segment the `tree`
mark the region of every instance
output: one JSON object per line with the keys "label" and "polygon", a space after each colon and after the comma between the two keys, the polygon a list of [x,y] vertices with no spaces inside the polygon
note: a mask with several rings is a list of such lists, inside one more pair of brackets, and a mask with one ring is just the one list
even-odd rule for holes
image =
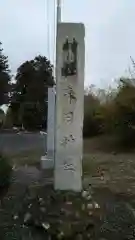
{"label": "tree", "polygon": [[7,110],[6,114],[5,115],[4,128],[9,129],[13,127],[12,113],[11,108],[10,106]]}
{"label": "tree", "polygon": [[8,60],[8,56],[7,58],[4,54],[3,56],[3,49],[1,47],[2,43],[0,41],[0,106],[4,104],[7,104],[8,102],[8,98],[9,88],[10,78]]}
{"label": "tree", "polygon": [[46,120],[47,112],[48,87],[54,85],[54,81],[52,73],[53,72],[53,68],[49,60],[48,61],[46,57],[41,56],[37,56],[32,60],[24,62],[17,70],[16,79],[16,83],[13,87],[11,95],[11,104],[12,112],[14,120],[14,125],[17,122],[24,125],[24,127],[33,129],[40,128]]}
{"label": "tree", "polygon": [[102,131],[102,121],[101,106],[99,98],[90,90],[88,93],[88,90],[86,95],[85,93],[84,100],[84,121],[83,132],[83,136],[87,138],[88,137],[92,137],[101,133]]}
{"label": "tree", "polygon": [[5,114],[3,110],[1,108],[0,111],[0,129],[2,127],[5,119]]}
{"label": "tree", "polygon": [[135,135],[135,86],[131,84],[131,79],[122,78],[120,81],[118,88],[117,94],[115,98],[114,97],[115,110],[113,124],[114,122],[114,132],[116,135],[118,139],[121,146],[122,148],[123,146],[125,150],[131,148],[135,146],[135,141],[134,143]]}

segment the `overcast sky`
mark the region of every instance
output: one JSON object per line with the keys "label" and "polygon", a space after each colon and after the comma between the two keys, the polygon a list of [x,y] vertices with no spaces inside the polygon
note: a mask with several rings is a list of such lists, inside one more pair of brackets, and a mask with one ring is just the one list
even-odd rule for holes
{"label": "overcast sky", "polygon": [[[101,87],[106,87],[113,83],[113,79],[125,74],[130,64],[130,55],[135,59],[135,29],[134,25],[135,21],[135,0],[62,0],[62,21],[79,22],[84,22],[86,29],[86,60],[85,81],[85,85],[95,84]],[[53,55],[54,47],[54,0],[4,0],[0,0],[0,40],[3,44],[5,54],[9,56],[10,65],[13,73],[15,73],[17,68],[23,61],[31,59],[35,57],[35,55],[40,54],[47,56],[53,61],[54,59]],[[47,26],[47,20],[49,17],[49,29]],[[48,39],[48,28],[50,33]],[[47,16],[47,9],[50,11]],[[47,1],[48,1],[49,5],[47,8]]]}

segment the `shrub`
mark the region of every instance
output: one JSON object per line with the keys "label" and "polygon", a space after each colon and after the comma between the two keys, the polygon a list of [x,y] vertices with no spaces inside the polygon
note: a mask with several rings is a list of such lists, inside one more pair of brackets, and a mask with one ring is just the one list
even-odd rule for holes
{"label": "shrub", "polygon": [[120,146],[126,149],[132,148],[135,147],[135,127],[134,129],[135,123],[135,87],[130,84],[123,82],[124,83],[119,86],[117,95],[115,99],[115,126],[114,131],[119,140],[118,142]]}
{"label": "shrub", "polygon": [[102,134],[110,135],[116,139],[116,144],[118,149],[122,149],[127,150],[135,148],[135,79],[123,79],[123,78],[119,80],[119,84],[117,88],[114,92],[113,89],[109,92],[105,92],[104,96],[101,99],[101,96],[91,91],[88,92],[84,99],[84,127],[83,131],[84,137],[90,137]]}
{"label": "shrub", "polygon": [[83,135],[85,138],[90,137],[92,137],[100,134],[101,132],[102,134],[102,125],[103,121],[100,102],[98,98],[91,93],[89,93],[89,94],[85,96],[84,103],[84,122]]}
{"label": "shrub", "polygon": [[12,170],[12,168],[10,164],[9,163],[8,159],[0,153],[0,188],[2,188],[8,186],[10,182],[10,178]]}

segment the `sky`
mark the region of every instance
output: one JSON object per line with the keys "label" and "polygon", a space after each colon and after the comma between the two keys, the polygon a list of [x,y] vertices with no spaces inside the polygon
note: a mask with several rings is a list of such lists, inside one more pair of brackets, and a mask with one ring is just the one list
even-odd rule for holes
{"label": "sky", "polygon": [[[86,33],[85,38],[86,47],[85,74],[85,86],[88,86],[92,84],[102,88],[107,87],[110,85],[115,85],[116,79],[127,74],[129,66],[131,65],[130,56],[135,59],[135,29],[134,25],[135,19],[135,0],[62,0],[62,21],[67,22],[81,22],[85,24],[85,29]],[[54,63],[55,35],[55,16],[56,16],[54,7],[56,4],[56,0],[1,0],[0,3],[0,40],[3,44],[4,52],[9,58],[10,66],[13,74],[15,74],[17,67],[25,61],[32,59],[39,54],[46,56]]]}

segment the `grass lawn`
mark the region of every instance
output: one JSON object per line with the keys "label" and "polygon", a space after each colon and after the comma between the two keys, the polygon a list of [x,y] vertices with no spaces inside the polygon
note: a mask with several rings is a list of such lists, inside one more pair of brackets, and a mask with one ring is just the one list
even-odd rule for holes
{"label": "grass lawn", "polygon": [[[135,188],[134,184],[135,180],[135,153],[122,153],[116,154],[111,149],[110,152],[106,151],[102,148],[102,144],[108,140],[100,138],[94,138],[85,140],[84,139],[84,143],[83,166],[83,174],[85,179],[89,179],[93,182],[106,187],[106,186],[116,191],[123,192],[131,191],[135,194]],[[22,166],[36,166],[39,170],[40,166],[40,158],[42,154],[42,150],[38,149],[34,149],[36,150],[22,152],[19,154],[13,155],[8,156],[13,165],[17,167]]]}
{"label": "grass lawn", "polygon": [[42,150],[38,149],[34,149],[36,150],[29,150],[20,152],[22,153],[17,154],[7,155],[8,159],[9,158],[13,165],[20,166],[28,165],[29,166],[39,166],[40,164],[40,159],[42,155]]}

